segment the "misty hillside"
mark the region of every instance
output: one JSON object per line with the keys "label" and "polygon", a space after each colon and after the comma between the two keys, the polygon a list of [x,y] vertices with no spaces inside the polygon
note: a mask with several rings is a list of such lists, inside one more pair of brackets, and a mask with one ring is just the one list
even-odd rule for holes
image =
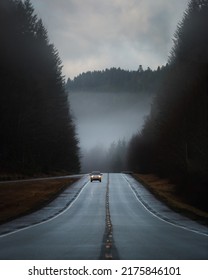
{"label": "misty hillside", "polygon": [[[86,158],[86,154],[94,154],[94,149],[100,151],[99,155],[101,156],[101,149],[103,154],[107,154],[107,150],[111,147],[112,143],[122,140],[128,141],[137,130],[142,127],[146,115],[148,115],[153,97],[159,85],[166,67],[158,68],[155,72],[150,69],[143,70],[141,65],[138,71],[129,71],[113,68],[102,71],[98,71],[83,73],[71,80],[69,78],[66,87],[68,91],[70,105],[76,126],[82,152],[82,167],[86,165],[93,167],[93,163],[89,161],[92,160],[93,156]],[[98,154],[94,160],[95,167],[98,165]],[[99,161],[107,162],[103,158]],[[102,165],[102,167],[107,165],[105,164]]]}
{"label": "misty hillside", "polygon": [[132,135],[143,124],[145,115],[147,115],[149,111],[152,98],[164,72],[165,67],[159,68],[155,71],[149,69],[144,71],[141,65],[138,71],[129,71],[113,68],[102,71],[98,71],[83,73],[76,77],[72,80],[68,79],[66,86],[69,96],[70,104],[77,128],[82,149],[91,148],[97,144],[101,144],[105,147],[109,146],[113,141],[125,138],[127,141]]}
{"label": "misty hillside", "polygon": [[108,92],[133,92],[139,94],[143,93],[147,94],[150,93],[155,92],[155,88],[157,88],[160,83],[162,77],[166,67],[162,66],[161,69],[159,66],[157,70],[151,70],[149,67],[144,71],[142,65],[140,65],[137,71],[129,71],[118,68],[113,68],[107,69],[100,71],[96,71],[83,73],[79,75],[72,80],[69,78],[67,82],[66,86],[69,91],[73,91]]}

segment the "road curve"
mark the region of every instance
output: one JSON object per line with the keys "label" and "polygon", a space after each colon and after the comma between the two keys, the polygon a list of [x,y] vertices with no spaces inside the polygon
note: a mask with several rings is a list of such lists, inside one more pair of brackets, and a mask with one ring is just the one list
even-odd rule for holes
{"label": "road curve", "polygon": [[[108,257],[114,259],[208,259],[208,235],[195,232],[172,224],[159,218],[144,207],[132,189],[131,184],[130,177],[119,174],[104,174],[102,182],[87,182],[84,186],[75,200],[61,213],[54,218],[13,233],[0,236],[0,259],[12,259],[16,260],[21,259],[50,259],[93,260],[106,258],[106,242],[111,237],[110,249],[108,248]],[[134,182],[137,188],[142,190],[143,186]]]}

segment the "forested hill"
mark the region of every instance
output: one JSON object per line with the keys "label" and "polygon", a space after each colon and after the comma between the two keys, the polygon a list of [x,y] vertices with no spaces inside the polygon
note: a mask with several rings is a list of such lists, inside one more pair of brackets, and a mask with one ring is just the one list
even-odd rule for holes
{"label": "forested hill", "polygon": [[106,69],[102,71],[96,71],[83,73],[79,75],[72,80],[69,78],[67,82],[66,87],[69,91],[91,91],[104,92],[141,92],[150,93],[155,92],[155,89],[159,84],[163,76],[163,74],[166,68],[165,66],[160,67],[156,70],[152,71],[149,67],[145,70],[142,69],[144,68],[140,65],[137,71],[131,71],[123,70],[119,68],[114,68]]}

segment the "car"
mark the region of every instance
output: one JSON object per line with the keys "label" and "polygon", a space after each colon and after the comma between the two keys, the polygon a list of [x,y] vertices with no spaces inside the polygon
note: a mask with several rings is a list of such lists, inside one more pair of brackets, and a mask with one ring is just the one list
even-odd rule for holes
{"label": "car", "polygon": [[91,182],[95,180],[102,182],[101,181],[102,177],[102,173],[99,172],[101,171],[94,171],[90,173],[90,180]]}

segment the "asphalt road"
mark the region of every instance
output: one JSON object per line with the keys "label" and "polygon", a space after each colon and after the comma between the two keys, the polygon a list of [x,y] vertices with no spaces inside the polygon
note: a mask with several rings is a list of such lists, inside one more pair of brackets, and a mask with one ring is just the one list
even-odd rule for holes
{"label": "asphalt road", "polygon": [[[66,209],[53,217],[36,225],[28,225],[23,229],[15,231],[15,226],[16,220],[12,222],[13,227],[12,232],[4,234],[0,236],[0,259],[12,259],[16,260],[21,259],[64,259],[86,260],[107,259],[125,259],[129,260],[134,259],[167,259],[208,259],[208,230],[204,227],[192,222],[177,214],[177,215],[156,201],[140,184],[135,182],[130,176],[119,174],[104,174],[102,182],[87,182],[73,201]],[[31,221],[32,224],[33,216],[27,216],[27,221]]]}

